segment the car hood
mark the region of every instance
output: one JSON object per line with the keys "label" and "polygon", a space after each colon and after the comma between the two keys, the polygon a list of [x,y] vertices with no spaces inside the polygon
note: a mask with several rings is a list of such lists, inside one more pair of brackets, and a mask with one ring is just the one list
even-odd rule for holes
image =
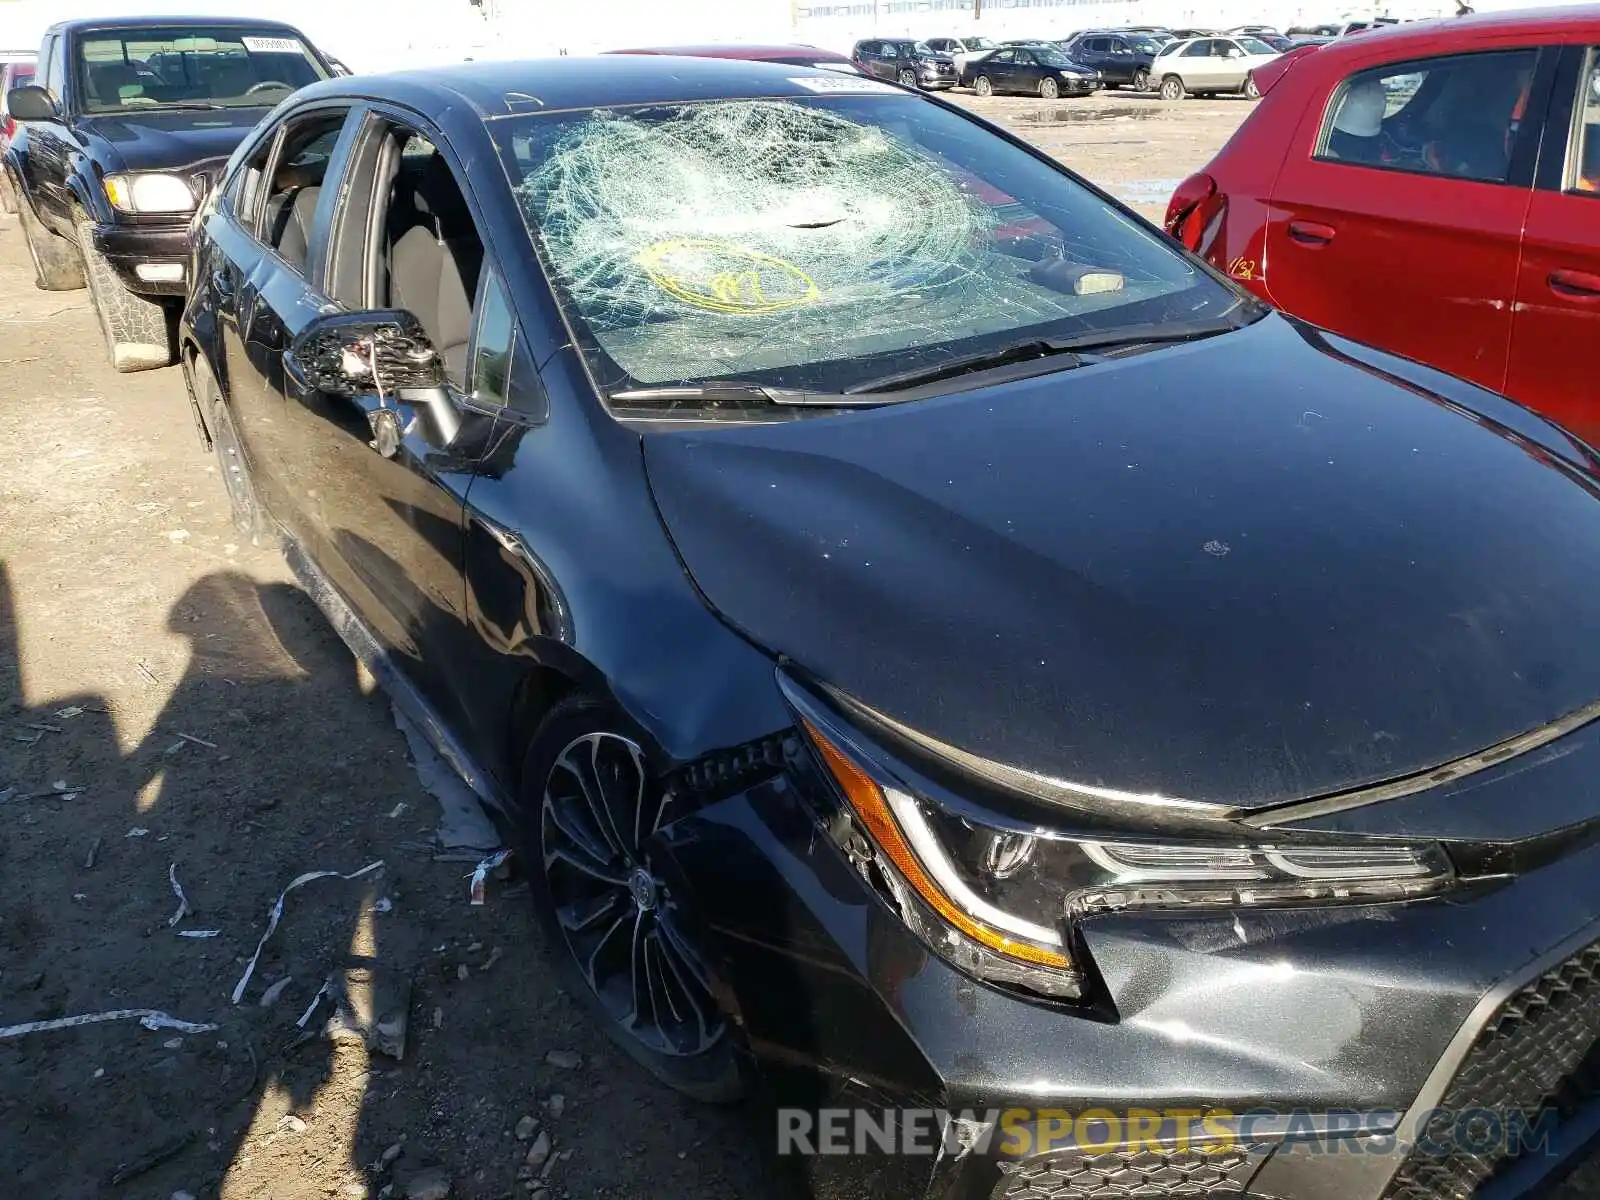
{"label": "car hood", "polygon": [[[665,525],[705,599],[744,635],[896,722],[974,755],[1073,783],[1251,808],[1336,792],[1427,769],[1557,719],[1600,696],[1600,505],[1593,476],[1539,444],[1561,445],[1560,432],[1510,403],[1428,372],[1458,393],[1449,400],[1403,380],[1422,370],[1361,348],[1362,361],[1300,324],[1273,315],[1235,333],[1023,381],[872,411],[780,424],[652,434],[645,439],[649,476]],[[1463,399],[1498,414],[1495,420],[1464,409]]]}
{"label": "car hood", "polygon": [[227,158],[269,109],[254,107],[217,110],[157,110],[80,118],[77,123],[92,158],[107,171],[153,171],[178,169],[209,160]]}

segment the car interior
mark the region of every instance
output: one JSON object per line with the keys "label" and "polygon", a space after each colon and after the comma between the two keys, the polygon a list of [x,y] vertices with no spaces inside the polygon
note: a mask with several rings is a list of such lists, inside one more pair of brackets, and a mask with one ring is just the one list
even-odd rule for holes
{"label": "car interior", "polygon": [[392,140],[398,145],[404,136],[402,152],[386,156],[395,161],[384,208],[381,249],[377,264],[377,291],[381,306],[406,309],[418,318],[445,363],[447,378],[459,388],[465,389],[468,344],[484,249],[470,210],[447,162],[435,147],[419,136],[393,131]]}
{"label": "car interior", "polygon": [[286,262],[299,271],[304,271],[318,202],[331,155],[342,128],[344,116],[339,114],[313,120],[291,128],[287,134],[269,190],[266,209],[266,240]]}

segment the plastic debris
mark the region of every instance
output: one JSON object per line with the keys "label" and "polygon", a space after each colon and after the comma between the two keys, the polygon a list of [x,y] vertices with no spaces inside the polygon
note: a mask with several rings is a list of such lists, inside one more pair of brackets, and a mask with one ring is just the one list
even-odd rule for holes
{"label": "plastic debris", "polygon": [[0,789],[0,803],[8,802],[16,796],[16,787],[8,787],[4,789]]}
{"label": "plastic debris", "polygon": [[125,836],[128,838],[142,838],[148,835],[150,831],[148,828],[140,827],[135,826],[129,829]]}
{"label": "plastic debris", "polygon": [[325,986],[326,993],[335,1001],[335,1011],[324,1027],[325,1034],[332,1040],[359,1040],[370,1048],[398,1061],[403,1060],[412,983],[408,974],[385,968],[349,968],[329,978]]}
{"label": "plastic debris", "polygon": [[102,837],[96,834],[90,845],[84,861],[84,870],[91,870],[95,867],[102,842]]}
{"label": "plastic debris", "polygon": [[387,914],[393,911],[393,903],[391,899],[384,897],[377,900],[372,907],[372,911],[376,914]]}
{"label": "plastic debris", "polygon": [[189,903],[176,875],[176,865],[174,861],[169,866],[169,878],[173,892],[178,900],[178,908],[167,923],[169,928],[174,927],[188,915],[191,911]]}
{"label": "plastic debris", "polygon": [[218,749],[217,744],[196,736],[181,731],[177,731],[177,736],[185,741],[205,748],[214,750]]}
{"label": "plastic debris", "polygon": [[85,709],[79,706],[69,706],[56,711],[53,715],[60,720],[67,720],[72,719],[83,714]]}
{"label": "plastic debris", "polygon": [[204,930],[183,930],[178,932],[179,937],[190,939],[206,939],[213,938],[220,935],[220,929],[206,929]]}
{"label": "plastic debris", "polygon": [[334,878],[349,881],[359,878],[378,870],[384,866],[383,860],[378,860],[352,873],[344,874],[334,871],[319,871],[303,873],[290,882],[279,895],[269,915],[269,920],[258,944],[232,994],[232,1004],[238,1005],[251,978],[263,949],[275,930],[282,917],[285,901],[289,893],[313,881],[328,878]]}
{"label": "plastic debris", "polygon": [[512,853],[511,849],[501,849],[480,861],[470,876],[470,904],[474,906],[482,906],[485,902],[486,881],[489,873],[508,861]]}
{"label": "plastic debris", "polygon": [[196,1034],[214,1031],[220,1027],[216,1024],[182,1021],[158,1010],[142,1009],[121,1009],[89,1014],[23,1023],[0,1028],[0,1040],[31,1034],[120,1020],[137,1019],[143,1028],[154,1031],[170,1029],[178,1032]]}
{"label": "plastic debris", "polygon": [[297,1028],[304,1029],[310,1020],[323,998],[331,992],[334,980],[330,977],[322,985],[312,999],[296,1023]]}
{"label": "plastic debris", "polygon": [[278,1001],[287,987],[292,981],[292,976],[286,976],[268,987],[263,993],[258,1003],[262,1007],[270,1007]]}

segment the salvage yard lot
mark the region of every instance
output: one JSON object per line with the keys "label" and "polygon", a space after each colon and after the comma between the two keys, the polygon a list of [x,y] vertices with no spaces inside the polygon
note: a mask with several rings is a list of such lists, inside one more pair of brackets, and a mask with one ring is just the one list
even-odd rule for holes
{"label": "salvage yard lot", "polygon": [[[86,294],[37,292],[15,218],[0,218],[0,356],[7,433],[0,454],[0,1025],[142,1008],[216,1030],[144,1029],[135,1019],[0,1038],[0,1174],[19,1197],[309,1197],[425,1194],[429,1179],[449,1178],[456,1196],[776,1197],[744,1112],[699,1109],[654,1084],[599,1035],[559,987],[515,881],[491,880],[483,907],[470,906],[461,854],[437,859],[438,804],[421,787],[391,714],[271,549],[252,548],[236,533],[210,456],[199,452],[176,369],[117,377],[106,363]],[[1204,164],[1250,109],[1242,100],[1163,102],[1119,93],[1065,102],[957,99],[1015,129],[1156,220],[1172,184]],[[410,977],[409,1030],[399,1063],[350,1041],[300,1036],[296,1023],[331,972],[366,967]],[[229,1002],[280,892],[303,871],[351,873],[380,860],[384,865],[353,880],[319,879],[292,893],[238,1006]],[[192,911],[176,922],[175,877]]]}

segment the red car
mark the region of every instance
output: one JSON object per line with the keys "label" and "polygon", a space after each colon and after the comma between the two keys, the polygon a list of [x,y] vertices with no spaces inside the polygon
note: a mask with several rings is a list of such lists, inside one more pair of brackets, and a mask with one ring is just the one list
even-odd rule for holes
{"label": "red car", "polygon": [[7,111],[6,96],[11,88],[33,83],[35,72],[34,56],[30,53],[0,51],[0,212],[11,214],[17,212],[14,186],[4,166],[6,152],[17,124]]}
{"label": "red car", "polygon": [[1590,9],[1441,19],[1376,30],[1297,57],[1211,163],[1177,188],[1167,211],[1166,229],[1265,300],[1313,324],[1425,363],[1518,399],[1593,440],[1600,435],[1600,375],[1592,348],[1600,345],[1600,12]]}

